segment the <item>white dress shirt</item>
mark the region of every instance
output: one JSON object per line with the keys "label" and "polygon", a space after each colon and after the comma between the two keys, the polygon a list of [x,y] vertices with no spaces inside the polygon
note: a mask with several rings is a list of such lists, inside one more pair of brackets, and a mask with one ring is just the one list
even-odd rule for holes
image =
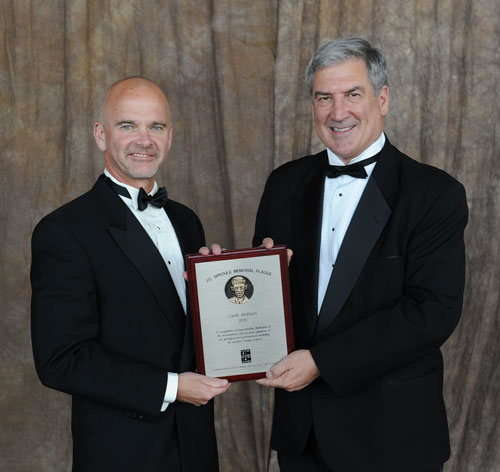
{"label": "white dress shirt", "polygon": [[[186,313],[186,286],[185,281],[182,275],[184,271],[184,263],[182,253],[175,231],[167,214],[163,208],[157,208],[152,205],[148,205],[146,209],[142,211],[138,210],[137,199],[139,191],[138,189],[119,181],[115,178],[105,169],[104,174],[117,184],[126,188],[132,198],[129,198],[119,195],[122,200],[133,213],[158,249],[168,269],[178,294],[185,313]],[[176,401],[178,386],[178,374],[174,373],[168,372],[167,386],[161,411],[165,411],[169,403]],[[158,188],[156,181],[149,195],[154,195]]]}
{"label": "white dress shirt", "polygon": [[[363,179],[345,175],[334,178],[325,178],[323,205],[318,286],[318,314],[319,314],[336,260],[339,251],[346,232],[358,203],[375,166],[376,162],[365,167],[368,178]],[[355,163],[373,156],[380,152],[385,143],[385,136],[382,132],[380,137],[365,150],[362,154],[351,160],[349,164]],[[327,149],[329,164],[334,165],[345,165],[345,163],[329,149]]]}

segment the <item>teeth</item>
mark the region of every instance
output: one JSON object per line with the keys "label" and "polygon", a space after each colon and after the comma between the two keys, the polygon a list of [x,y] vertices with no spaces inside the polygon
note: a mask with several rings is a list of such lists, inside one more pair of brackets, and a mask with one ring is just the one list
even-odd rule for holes
{"label": "teeth", "polygon": [[333,130],[337,132],[343,132],[353,128],[353,126],[349,126],[351,127],[339,128],[333,127]]}
{"label": "teeth", "polygon": [[135,153],[132,155],[139,157],[146,157],[150,156],[147,154],[143,154]]}

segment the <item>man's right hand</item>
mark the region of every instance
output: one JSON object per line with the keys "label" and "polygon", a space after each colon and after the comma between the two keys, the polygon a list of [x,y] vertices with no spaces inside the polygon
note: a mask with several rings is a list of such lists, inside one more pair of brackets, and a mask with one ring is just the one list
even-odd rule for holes
{"label": "man's right hand", "polygon": [[[274,247],[274,242],[272,238],[268,237],[267,237],[263,239],[261,246],[267,249],[270,249]],[[291,249],[287,248],[287,261],[289,265],[291,260],[291,259],[293,255],[293,251]]]}
{"label": "man's right hand", "polygon": [[178,388],[176,401],[180,401],[190,403],[196,406],[205,405],[214,397],[227,391],[231,384],[225,379],[214,378],[191,372],[185,372],[178,375]]}
{"label": "man's right hand", "polygon": [[199,249],[199,253],[203,255],[208,255],[211,253],[215,255],[220,255],[223,249],[219,244],[215,243],[211,245],[210,250],[208,247],[204,246]]}

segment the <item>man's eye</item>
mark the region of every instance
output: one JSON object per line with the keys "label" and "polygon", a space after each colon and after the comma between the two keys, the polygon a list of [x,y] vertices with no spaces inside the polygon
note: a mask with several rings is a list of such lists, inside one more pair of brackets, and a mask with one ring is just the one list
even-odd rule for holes
{"label": "man's eye", "polygon": [[321,105],[319,106],[327,105],[332,102],[332,97],[330,96],[317,96],[316,99],[316,104]]}
{"label": "man's eye", "polygon": [[165,128],[163,126],[159,125],[153,125],[151,129],[155,131],[161,131]]}
{"label": "man's eye", "polygon": [[121,126],[121,129],[127,131],[132,130],[132,125],[129,124],[125,124]]}

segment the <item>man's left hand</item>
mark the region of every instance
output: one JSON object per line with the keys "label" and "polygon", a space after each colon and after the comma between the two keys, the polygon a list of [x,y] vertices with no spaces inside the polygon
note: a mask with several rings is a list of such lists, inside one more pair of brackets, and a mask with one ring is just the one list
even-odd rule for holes
{"label": "man's left hand", "polygon": [[281,388],[290,392],[297,391],[302,389],[314,381],[320,375],[319,371],[309,350],[298,350],[291,353],[269,369],[265,378],[255,381],[262,385],[269,387]]}
{"label": "man's left hand", "polygon": [[[211,245],[210,249],[206,246],[204,246],[199,249],[199,253],[203,255],[208,255],[211,253],[215,255],[219,255],[221,254],[223,249],[219,244],[215,243]],[[188,276],[187,271],[184,271],[182,275],[185,280],[188,281]]]}

